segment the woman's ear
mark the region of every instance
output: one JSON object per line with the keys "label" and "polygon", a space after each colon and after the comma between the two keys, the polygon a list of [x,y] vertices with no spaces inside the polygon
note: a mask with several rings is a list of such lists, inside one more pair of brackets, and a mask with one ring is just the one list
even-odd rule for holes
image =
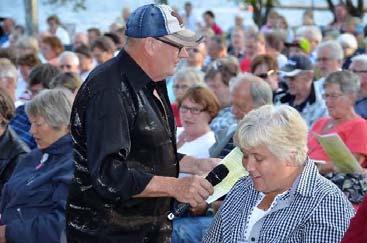
{"label": "woman's ear", "polygon": [[294,166],[298,166],[296,162],[295,163],[296,155],[296,151],[292,151],[289,156],[287,160],[286,161],[286,165],[288,166],[292,166],[292,167]]}

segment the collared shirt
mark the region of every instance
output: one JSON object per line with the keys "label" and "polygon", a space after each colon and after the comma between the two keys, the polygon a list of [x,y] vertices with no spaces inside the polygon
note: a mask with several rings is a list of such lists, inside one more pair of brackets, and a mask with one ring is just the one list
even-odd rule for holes
{"label": "collared shirt", "polygon": [[307,97],[305,101],[298,105],[294,105],[295,96],[288,93],[279,99],[279,101],[275,104],[285,104],[289,105],[298,110],[301,115],[306,122],[308,126],[308,128],[311,128],[314,122],[318,119],[328,114],[326,106],[324,101],[321,96],[321,92],[320,94],[319,91],[312,82],[311,91],[308,97]]}
{"label": "collared shirt", "polygon": [[222,131],[226,129],[232,125],[237,123],[237,122],[231,110],[231,107],[225,107],[219,111],[216,117],[211,121],[210,126],[211,130],[215,132],[217,138],[221,131]]}
{"label": "collared shirt", "polygon": [[[350,219],[354,214],[354,209],[343,193],[331,182],[320,175],[317,168],[312,160],[307,160],[301,174],[295,181],[289,191],[278,199],[276,204],[267,215],[254,224],[249,237],[249,242],[270,242],[277,243],[303,242],[316,243],[314,242],[332,243],[339,242],[343,236],[349,224]],[[245,238],[246,219],[258,200],[260,192],[256,190],[250,177],[243,177],[236,183],[227,196],[222,206],[216,215],[214,221],[207,232],[202,242],[206,243],[227,242],[248,242]]]}

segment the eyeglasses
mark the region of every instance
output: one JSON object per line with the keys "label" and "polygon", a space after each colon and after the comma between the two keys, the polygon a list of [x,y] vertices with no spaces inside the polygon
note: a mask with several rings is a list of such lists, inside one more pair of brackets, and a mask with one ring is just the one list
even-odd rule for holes
{"label": "eyeglasses", "polygon": [[332,60],[332,58],[326,57],[319,57],[321,58],[317,58],[316,61],[319,62],[326,62],[330,60]]}
{"label": "eyeglasses", "polygon": [[188,51],[191,52],[195,53],[199,53],[201,51],[197,48],[189,48]]}
{"label": "eyeglasses", "polygon": [[184,90],[189,88],[189,86],[184,84],[182,85],[176,84],[172,86],[174,90],[175,88],[176,90],[179,89],[183,89]]}
{"label": "eyeglasses", "polygon": [[179,50],[179,54],[181,51],[184,47],[185,46],[178,45],[174,43],[167,41],[163,39],[157,38],[159,37],[155,37],[153,38],[164,43],[173,47],[177,48]]}
{"label": "eyeglasses", "polygon": [[274,74],[276,72],[274,70],[270,70],[266,73],[262,73],[256,74],[256,76],[263,79],[267,79],[270,75]]}
{"label": "eyeglasses", "polygon": [[358,70],[350,69],[349,71],[356,73],[367,73],[367,70]]}
{"label": "eyeglasses", "polygon": [[341,93],[337,94],[337,93],[330,94],[324,93],[323,95],[322,93],[322,98],[325,99],[325,100],[329,98],[334,100],[340,97],[341,96],[345,95]]}
{"label": "eyeglasses", "polygon": [[193,114],[197,115],[198,114],[204,111],[205,111],[205,109],[201,109],[194,107],[190,107],[183,105],[181,105],[180,108],[179,108],[182,113],[187,113],[189,111]]}

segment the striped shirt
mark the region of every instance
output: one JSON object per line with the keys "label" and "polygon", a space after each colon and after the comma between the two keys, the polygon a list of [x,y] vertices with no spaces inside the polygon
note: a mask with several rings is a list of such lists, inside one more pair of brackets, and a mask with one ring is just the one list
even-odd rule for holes
{"label": "striped shirt", "polygon": [[318,169],[310,159],[306,163],[303,171],[293,184],[290,190],[279,198],[276,205],[272,208],[268,214],[253,225],[249,237],[249,241],[245,240],[245,235],[248,217],[258,200],[261,196],[261,192],[255,190],[251,178],[247,177],[241,178],[230,191],[203,240],[204,243],[227,242],[287,242],[306,242],[313,243],[317,242],[330,243],[340,242],[349,224],[350,219],[354,214],[353,207],[341,191],[332,183],[318,173]]}

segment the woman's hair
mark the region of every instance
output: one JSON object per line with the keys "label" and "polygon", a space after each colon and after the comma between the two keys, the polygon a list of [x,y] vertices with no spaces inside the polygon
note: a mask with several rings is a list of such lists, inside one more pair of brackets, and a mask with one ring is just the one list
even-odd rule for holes
{"label": "woman's hair", "polygon": [[194,85],[188,89],[182,98],[178,102],[178,107],[181,107],[183,101],[187,99],[188,99],[194,102],[203,106],[204,111],[207,111],[212,119],[216,116],[220,108],[219,102],[217,98],[213,92],[208,88],[200,85]]}
{"label": "woman's hair", "polygon": [[0,88],[0,127],[5,127],[13,117],[15,113],[15,108],[14,103],[12,99],[4,90]]}
{"label": "woman's hair", "polygon": [[91,45],[91,50],[98,48],[105,52],[112,53],[116,50],[116,47],[114,43],[111,39],[111,38],[104,36],[100,36],[102,37],[98,37]]}
{"label": "woman's hair", "polygon": [[250,72],[253,73],[254,73],[256,69],[259,65],[263,64],[267,65],[268,69],[271,70],[278,71],[278,65],[277,61],[272,55],[266,54],[260,54],[262,55],[257,55],[251,62]]}
{"label": "woman's hair", "polygon": [[54,89],[50,90],[43,90],[36,96],[30,101],[25,104],[25,110],[28,116],[39,116],[45,119],[46,123],[56,130],[60,129],[64,126],[69,126],[71,111],[71,104],[66,93],[63,89]]}
{"label": "woman's hair", "polygon": [[234,58],[230,58],[229,57],[225,58],[222,58],[212,62],[209,66],[204,78],[204,80],[211,79],[212,79],[219,73],[221,74],[222,82],[227,86],[229,86],[229,81],[230,83],[231,78],[235,77],[239,73],[240,69],[238,61]]}
{"label": "woman's hair", "polygon": [[341,71],[337,71],[330,74],[326,77],[324,84],[324,88],[331,84],[338,84],[343,94],[354,93],[354,94],[358,94],[360,87],[360,81],[359,76],[352,72],[347,70],[343,70]]}
{"label": "woman's hair", "polygon": [[199,85],[205,85],[203,78],[203,73],[195,68],[187,67],[189,68],[184,68],[177,71],[174,77],[175,82],[177,81],[175,80],[181,81],[186,80],[184,81],[188,81],[194,85],[194,84]]}
{"label": "woman's hair", "polygon": [[307,145],[307,137],[308,129],[306,123],[297,110],[287,105],[281,105],[277,106],[269,105],[264,105],[257,109],[253,110],[247,114],[239,124],[236,132],[234,136],[234,141],[237,146],[247,150],[255,147],[259,145],[264,145],[277,157],[282,160],[293,160],[297,165],[302,165],[306,159],[308,150]]}
{"label": "woman's hair", "polygon": [[39,52],[39,45],[37,39],[33,37],[29,36],[21,36],[16,43],[16,47],[22,49],[28,49],[32,50],[33,53],[36,54]]}
{"label": "woman's hair", "polygon": [[73,93],[81,86],[82,81],[79,75],[75,73],[69,72],[64,72],[66,73],[61,73],[53,78],[50,83],[50,88],[52,89],[60,87],[65,88],[69,90]]}
{"label": "woman's hair", "polygon": [[42,43],[47,44],[56,52],[57,56],[61,54],[64,50],[64,47],[62,43],[58,37],[54,36],[46,36],[42,38]]}
{"label": "woman's hair", "polygon": [[38,65],[41,64],[41,61],[40,61],[35,53],[26,53],[19,56],[16,61],[17,65],[22,65],[30,67],[33,67]]}
{"label": "woman's hair", "polygon": [[59,68],[53,65],[49,64],[42,64],[35,66],[31,71],[29,75],[29,85],[32,86],[38,84],[42,84],[44,88],[49,88],[50,83],[52,79],[62,72]]}

